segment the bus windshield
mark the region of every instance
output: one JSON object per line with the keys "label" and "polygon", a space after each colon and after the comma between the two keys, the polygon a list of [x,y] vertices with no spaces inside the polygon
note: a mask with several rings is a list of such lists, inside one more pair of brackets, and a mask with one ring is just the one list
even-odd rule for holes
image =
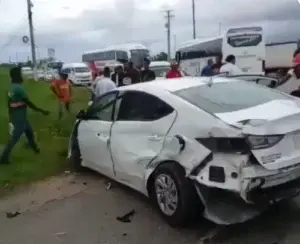
{"label": "bus windshield", "polygon": [[140,66],[140,68],[143,64],[144,58],[150,57],[149,56],[149,52],[150,51],[146,50],[140,49],[142,50],[132,50],[130,51],[131,55],[131,60],[135,65],[136,67]]}

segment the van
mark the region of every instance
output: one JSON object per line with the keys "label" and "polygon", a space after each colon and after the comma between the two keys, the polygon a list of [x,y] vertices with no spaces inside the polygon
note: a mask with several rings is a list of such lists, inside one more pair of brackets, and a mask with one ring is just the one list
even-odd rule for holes
{"label": "van", "polygon": [[68,74],[68,78],[70,82],[74,85],[79,85],[77,86],[86,85],[91,85],[92,81],[92,74],[89,69],[87,65],[83,63],[64,63],[62,67],[61,72]]}
{"label": "van", "polygon": [[156,80],[166,79],[166,76],[169,71],[170,71],[171,67],[171,66],[170,62],[164,61],[152,61],[150,64],[150,69],[155,72],[156,78]]}

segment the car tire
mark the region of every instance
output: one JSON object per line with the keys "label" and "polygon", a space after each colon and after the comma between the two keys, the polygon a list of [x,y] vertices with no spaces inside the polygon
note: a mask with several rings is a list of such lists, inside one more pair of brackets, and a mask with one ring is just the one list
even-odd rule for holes
{"label": "car tire", "polygon": [[81,172],[84,171],[85,168],[82,166],[81,161],[82,163],[80,150],[77,138],[73,138],[75,139],[72,139],[71,152],[69,160],[73,170],[77,172]]}
{"label": "car tire", "polygon": [[[198,215],[202,209],[201,203],[196,191],[195,187],[192,181],[185,176],[185,170],[178,164],[174,162],[166,163],[161,165],[155,170],[151,187],[151,192],[150,197],[161,214],[168,224],[173,227],[185,227],[189,225]],[[177,193],[177,202],[176,207],[172,213],[172,211],[168,213],[163,209],[162,205],[165,205],[158,199],[164,197],[158,197],[159,183],[164,177],[170,182],[174,185]]]}

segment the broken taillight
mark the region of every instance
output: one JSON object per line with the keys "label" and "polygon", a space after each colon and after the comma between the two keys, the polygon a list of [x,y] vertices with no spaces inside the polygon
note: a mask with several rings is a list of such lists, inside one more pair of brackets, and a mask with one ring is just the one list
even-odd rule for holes
{"label": "broken taillight", "polygon": [[208,138],[196,138],[197,141],[213,152],[234,153],[241,153],[241,154],[250,152],[249,151],[249,146],[245,138],[225,138],[215,137],[212,137]]}

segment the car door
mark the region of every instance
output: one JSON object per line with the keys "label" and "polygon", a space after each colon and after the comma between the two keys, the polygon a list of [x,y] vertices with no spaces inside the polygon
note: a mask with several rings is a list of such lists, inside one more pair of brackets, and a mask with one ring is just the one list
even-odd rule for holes
{"label": "car door", "polygon": [[134,91],[126,91],[116,103],[116,120],[112,126],[111,135],[111,141],[110,146],[116,174],[116,178],[121,182],[139,191],[144,189],[145,168],[150,162],[158,156],[163,148],[164,140],[176,118],[177,112],[169,105],[157,97],[144,92]]}
{"label": "car door", "polygon": [[114,112],[115,102],[118,92],[114,91],[115,92],[110,92],[97,99],[88,110],[86,114],[87,119],[81,121],[78,130],[78,137],[79,145],[83,161],[83,165],[93,169],[101,173],[110,177],[114,177],[113,164],[109,147],[110,137],[110,130],[113,123],[113,118]]}

